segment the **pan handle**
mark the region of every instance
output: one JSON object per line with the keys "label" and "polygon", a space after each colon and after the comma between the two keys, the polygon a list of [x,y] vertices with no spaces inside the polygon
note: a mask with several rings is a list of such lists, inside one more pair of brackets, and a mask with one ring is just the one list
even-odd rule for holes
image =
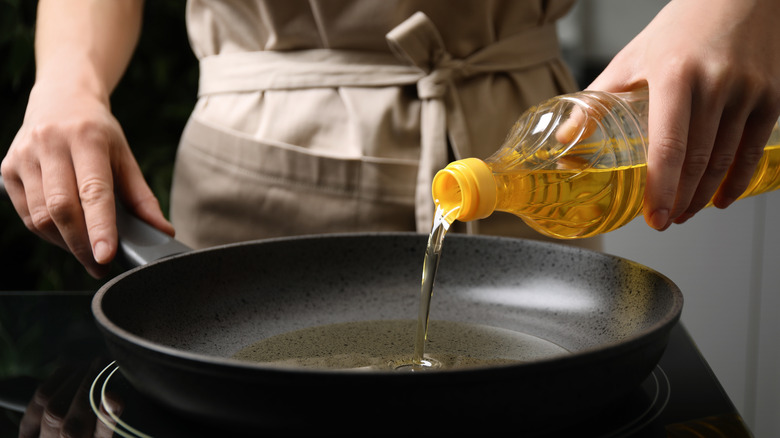
{"label": "pan handle", "polygon": [[[139,219],[127,211],[121,204],[117,202],[117,226],[119,237],[119,244],[117,255],[118,260],[125,265],[132,267],[144,265],[156,260],[177,254],[192,251],[192,249],[168,235]],[[3,180],[0,174],[0,197],[9,199]]]}
{"label": "pan handle", "polygon": [[192,249],[165,233],[155,228],[131,214],[118,201],[117,206],[117,226],[119,238],[119,246],[117,256],[126,264],[132,266],[141,266],[156,260],[182,253],[192,251]]}

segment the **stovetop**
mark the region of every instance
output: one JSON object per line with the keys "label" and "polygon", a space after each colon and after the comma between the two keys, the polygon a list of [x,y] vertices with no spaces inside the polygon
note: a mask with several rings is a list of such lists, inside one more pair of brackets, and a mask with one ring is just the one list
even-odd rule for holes
{"label": "stovetop", "polygon": [[[3,415],[0,426],[0,436],[17,434],[25,412],[27,422],[34,417],[34,408],[27,409],[34,391],[55,394],[50,388],[62,386],[60,375],[74,377],[72,365],[80,364],[84,376],[72,406],[58,408],[64,412],[77,405],[105,436],[139,437],[144,436],[202,436],[220,432],[207,425],[194,423],[144,397],[123,379],[120,366],[112,362],[105,350],[90,313],[91,292],[0,292],[0,342],[6,343],[0,354],[0,411]],[[658,365],[642,385],[618,403],[608,406],[587,421],[556,432],[555,436],[652,438],[659,437],[752,437],[751,433],[696,346],[683,324],[679,323],[672,331],[669,344]]]}

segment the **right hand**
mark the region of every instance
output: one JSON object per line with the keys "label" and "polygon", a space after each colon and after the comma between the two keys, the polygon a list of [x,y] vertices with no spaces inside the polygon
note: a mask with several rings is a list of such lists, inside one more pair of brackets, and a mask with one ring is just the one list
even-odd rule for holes
{"label": "right hand", "polygon": [[746,189],[764,152],[764,148],[780,113],[780,58],[772,56],[780,51],[780,28],[776,25],[780,15],[780,3],[776,0],[697,0],[699,1],[670,1],[637,37],[624,47],[588,88],[613,92],[627,91],[640,86],[648,86],[649,92],[647,173],[643,215],[648,225],[663,231],[673,223],[682,224],[712,201],[717,208],[725,208],[738,199]]}
{"label": "right hand", "polygon": [[115,190],[128,209],[138,217],[171,236],[174,232],[172,225],[166,220],[152,191],[146,183],[119,124],[110,111],[108,97],[86,92],[49,82],[36,84],[32,89],[23,123],[0,167],[7,190],[16,210],[27,227],[42,238],[71,252],[93,277],[102,277],[108,272],[108,264],[115,256],[118,244],[115,210]]}

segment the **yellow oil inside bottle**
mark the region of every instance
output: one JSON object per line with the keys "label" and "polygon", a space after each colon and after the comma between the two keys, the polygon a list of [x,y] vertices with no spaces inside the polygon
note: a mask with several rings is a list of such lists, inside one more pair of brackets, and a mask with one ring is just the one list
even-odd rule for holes
{"label": "yellow oil inside bottle", "polygon": [[[646,164],[603,169],[593,168],[582,170],[576,169],[577,157],[575,155],[559,159],[559,169],[493,171],[498,193],[495,210],[509,212],[519,216],[534,229],[550,236],[567,239],[588,237],[611,231],[629,222],[642,212],[646,170]],[[766,146],[764,154],[748,187],[740,199],[780,188],[780,143]],[[495,168],[511,168],[500,163],[490,165]]]}
{"label": "yellow oil inside bottle", "polygon": [[641,212],[646,165],[611,169],[565,170],[539,170],[527,172],[503,173],[495,175],[498,191],[496,210],[508,212],[518,215],[533,228],[545,234],[560,238],[580,238],[610,231],[631,220]]}

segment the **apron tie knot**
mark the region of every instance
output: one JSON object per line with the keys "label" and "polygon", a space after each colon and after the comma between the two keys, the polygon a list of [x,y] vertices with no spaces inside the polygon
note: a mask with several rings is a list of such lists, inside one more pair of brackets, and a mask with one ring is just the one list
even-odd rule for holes
{"label": "apron tie knot", "polygon": [[417,86],[418,97],[423,100],[434,99],[442,99],[446,94],[448,87],[452,86],[454,70],[447,68],[437,68],[430,73],[419,80]]}
{"label": "apron tie knot", "polygon": [[400,59],[420,69],[425,74],[416,82],[418,97],[422,100],[421,119],[421,147],[415,199],[416,209],[416,227],[418,232],[429,231],[433,219],[434,207],[431,191],[431,185],[435,172],[447,165],[448,158],[448,144],[452,143],[456,157],[469,154],[470,149],[464,137],[456,141],[448,137],[448,106],[458,114],[462,114],[458,100],[452,93],[455,81],[472,73],[465,60],[454,58],[446,49],[443,39],[433,23],[423,12],[417,12],[388,33],[386,37],[391,51]]}
{"label": "apron tie knot", "polygon": [[432,21],[422,12],[417,12],[392,30],[386,36],[390,49],[400,59],[422,71],[425,75],[417,81],[418,98],[423,99],[442,99],[456,79],[470,75],[472,69],[468,68],[468,63],[462,59],[456,59],[447,51],[442,38]]}

